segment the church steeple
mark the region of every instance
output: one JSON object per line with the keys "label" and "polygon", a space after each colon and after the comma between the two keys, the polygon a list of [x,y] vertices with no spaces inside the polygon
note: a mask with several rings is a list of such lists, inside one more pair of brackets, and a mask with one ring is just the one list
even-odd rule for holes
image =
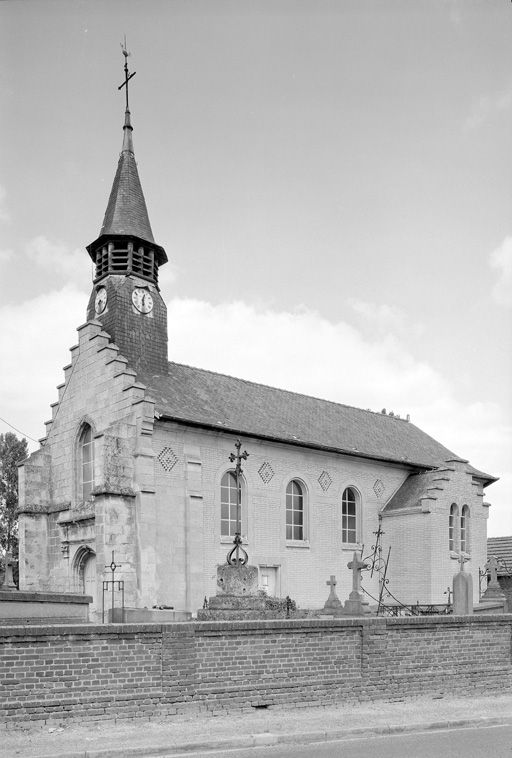
{"label": "church steeple", "polygon": [[167,319],[165,305],[159,293],[158,270],[168,260],[164,248],[155,243],[134,155],[131,117],[128,100],[128,82],[136,74],[128,72],[126,46],[123,46],[125,80],[118,88],[126,87],[126,102],[122,149],[99,236],[94,242],[87,246],[87,250],[95,265],[94,288],[88,305],[88,318],[97,318],[139,375],[167,372]]}
{"label": "church steeple", "polygon": [[111,273],[135,273],[158,284],[158,268],[168,260],[164,249],[155,243],[139,176],[133,146],[131,116],[128,97],[128,83],[136,72],[129,74],[127,62],[128,54],[125,44],[122,48],[125,59],[124,71],[125,79],[118,89],[125,87],[126,102],[122,149],[99,237],[86,248],[96,266],[96,281]]}

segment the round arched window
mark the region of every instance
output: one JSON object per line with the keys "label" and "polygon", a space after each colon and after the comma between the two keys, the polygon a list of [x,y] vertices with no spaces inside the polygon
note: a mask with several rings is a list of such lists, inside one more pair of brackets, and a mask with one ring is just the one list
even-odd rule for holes
{"label": "round arched window", "polygon": [[304,540],[304,493],[301,485],[297,480],[293,480],[288,483],[286,491],[286,540]]}
{"label": "round arched window", "polygon": [[242,490],[241,481],[239,485],[238,514],[237,512],[237,503],[236,480],[235,474],[230,470],[223,475],[221,482],[221,536],[234,537],[238,527],[241,533],[242,527]]}
{"label": "round arched window", "polygon": [[358,522],[358,495],[356,490],[352,487],[348,487],[343,491],[342,502],[342,543],[357,543],[359,527]]}
{"label": "round arched window", "polygon": [[83,500],[87,500],[91,496],[94,485],[94,447],[92,430],[89,424],[84,424],[82,431],[79,438],[79,495]]}

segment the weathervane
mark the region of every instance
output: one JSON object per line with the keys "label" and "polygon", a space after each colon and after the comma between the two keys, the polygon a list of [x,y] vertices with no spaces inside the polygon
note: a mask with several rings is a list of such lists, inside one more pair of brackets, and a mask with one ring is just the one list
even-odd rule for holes
{"label": "weathervane", "polygon": [[127,51],[126,42],[126,35],[124,38],[124,43],[119,43],[121,44],[122,52],[125,58],[124,70],[125,74],[125,80],[118,88],[119,91],[124,87],[126,87],[126,110],[129,111],[128,90],[128,83],[131,78],[137,73],[135,72],[130,74],[128,69],[127,58],[132,54]]}
{"label": "weathervane", "polygon": [[247,460],[249,455],[246,451],[240,452],[242,444],[239,438],[235,444],[236,452],[229,455],[229,459],[231,463],[236,462],[235,468],[236,504],[236,529],[233,542],[234,546],[227,555],[227,564],[236,567],[242,566],[248,563],[248,555],[242,546],[241,529],[240,479],[242,471],[241,460]]}

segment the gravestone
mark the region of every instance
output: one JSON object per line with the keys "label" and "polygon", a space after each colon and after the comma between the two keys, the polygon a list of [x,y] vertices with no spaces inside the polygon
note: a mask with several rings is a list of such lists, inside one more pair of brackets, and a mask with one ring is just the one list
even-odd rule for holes
{"label": "gravestone", "polygon": [[363,599],[363,595],[361,591],[361,571],[367,568],[367,564],[362,559],[357,552],[354,552],[352,561],[347,564],[347,567],[352,570],[352,590],[349,595],[349,599],[345,601],[343,609],[343,614],[353,616],[361,616],[369,613],[369,604]]}
{"label": "gravestone", "polygon": [[331,575],[329,580],[325,583],[330,587],[330,591],[329,596],[323,608],[322,613],[327,614],[339,615],[342,610],[343,606],[336,593],[335,588],[337,583],[335,575]]}
{"label": "gravestone", "polygon": [[499,584],[497,576],[499,566],[499,562],[495,556],[490,556],[485,566],[485,568],[488,573],[488,582],[487,587],[482,597],[482,600],[504,600],[505,595]]}
{"label": "gravestone", "polygon": [[468,559],[460,554],[459,560],[461,567],[460,571],[453,577],[453,611],[454,615],[469,615],[473,614],[473,587],[472,576],[464,571],[464,564]]}
{"label": "gravestone", "polygon": [[17,591],[17,588],[14,582],[13,573],[13,569],[14,563],[12,555],[10,553],[6,553],[5,558],[5,573],[2,586],[0,588],[3,591]]}

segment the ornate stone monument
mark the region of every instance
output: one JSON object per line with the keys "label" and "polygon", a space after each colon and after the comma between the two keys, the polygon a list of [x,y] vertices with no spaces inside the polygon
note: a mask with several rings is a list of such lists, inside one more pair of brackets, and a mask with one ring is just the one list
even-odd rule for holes
{"label": "ornate stone monument", "polygon": [[461,554],[458,560],[461,565],[461,570],[453,577],[453,611],[454,615],[469,615],[473,614],[473,587],[472,576],[464,571],[464,564],[468,559]]}
{"label": "ornate stone monument", "polygon": [[365,615],[370,612],[368,603],[363,599],[363,595],[361,591],[361,571],[367,568],[367,564],[362,559],[357,552],[354,552],[352,561],[347,564],[347,567],[352,570],[352,577],[353,587],[348,600],[346,600],[343,609],[343,615],[356,616],[360,616]]}
{"label": "ornate stone monument", "polygon": [[197,619],[202,620],[245,619],[263,618],[265,609],[265,598],[258,593],[258,568],[248,564],[248,554],[242,546],[240,508],[240,479],[242,471],[241,460],[247,460],[249,454],[245,451],[241,453],[241,441],[237,440],[235,444],[237,452],[230,454],[229,459],[232,463],[236,462],[235,468],[236,490],[236,529],[232,547],[227,555],[226,563],[217,567],[217,594],[209,598],[207,606],[197,611]]}

